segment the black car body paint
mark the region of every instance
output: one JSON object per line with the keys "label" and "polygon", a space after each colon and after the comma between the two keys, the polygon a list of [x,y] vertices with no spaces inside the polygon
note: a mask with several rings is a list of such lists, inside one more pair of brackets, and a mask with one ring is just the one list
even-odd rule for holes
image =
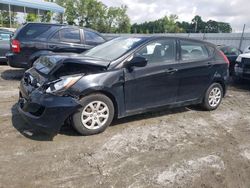
{"label": "black car body paint", "polygon": [[[94,47],[106,41],[104,37],[96,31],[89,29],[85,28],[81,28],[74,26],[70,26],[58,24],[38,23],[27,23],[17,30],[12,38],[11,43],[15,40],[19,43],[20,52],[11,52],[7,53],[8,63],[11,67],[24,68],[30,68],[33,64],[35,60],[42,56],[48,55],[56,53],[81,53]],[[95,35],[99,41],[88,40],[86,32]],[[13,48],[13,44],[11,44],[11,49]]]}
{"label": "black car body paint", "polygon": [[[135,47],[130,49],[119,57],[111,61],[104,60],[99,58],[82,55],[74,55],[72,56],[62,55],[54,68],[49,73],[44,75],[35,69],[36,65],[25,73],[29,75],[39,83],[34,86],[26,80],[22,78],[20,93],[21,98],[19,108],[19,110],[23,117],[34,125],[49,128],[46,130],[58,131],[65,120],[72,114],[77,111],[80,106],[80,99],[87,95],[94,93],[101,93],[109,97],[112,101],[115,107],[117,118],[120,118],[135,114],[142,113],[160,107],[174,107],[201,103],[206,90],[212,83],[216,82],[222,85],[225,94],[227,85],[228,75],[228,65],[225,61],[216,47],[211,44],[200,41],[182,38],[162,37],[143,37],[141,41]],[[126,63],[130,61],[137,53],[141,49],[146,45],[157,40],[173,40],[175,43],[174,59],[169,63],[163,63],[149,64],[144,67],[132,67],[132,69],[126,68]],[[64,66],[69,65],[75,66],[76,64],[82,67],[82,77],[73,85],[64,92],[55,94],[46,93],[46,83],[58,79],[57,72],[60,72]],[[180,41],[184,41],[193,42],[202,45],[208,54],[206,58],[191,61],[181,60]],[[31,111],[34,104],[36,104],[38,113]],[[69,75],[79,74],[79,72],[71,71]],[[53,112],[54,118],[45,112]],[[57,121],[57,116],[61,121]],[[43,110],[39,110],[41,106]],[[50,56],[45,57],[50,59]],[[62,71],[62,74],[66,72]]]}

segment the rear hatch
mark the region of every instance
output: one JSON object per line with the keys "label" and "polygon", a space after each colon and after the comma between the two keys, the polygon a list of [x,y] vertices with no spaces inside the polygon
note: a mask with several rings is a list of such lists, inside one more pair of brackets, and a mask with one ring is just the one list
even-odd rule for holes
{"label": "rear hatch", "polygon": [[60,26],[50,24],[32,23],[27,23],[16,30],[11,40],[11,45],[10,45],[12,53],[19,53],[25,51],[25,55],[27,55],[31,52],[30,48],[47,49],[47,46],[41,43],[48,41],[47,40],[48,36],[56,29]]}

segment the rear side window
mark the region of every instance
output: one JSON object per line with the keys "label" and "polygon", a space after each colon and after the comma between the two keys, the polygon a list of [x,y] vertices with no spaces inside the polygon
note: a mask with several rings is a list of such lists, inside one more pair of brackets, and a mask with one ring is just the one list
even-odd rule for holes
{"label": "rear side window", "polygon": [[80,43],[81,41],[80,34],[80,30],[78,29],[63,29],[57,32],[52,36],[50,40],[55,41],[59,41],[73,43]]}
{"label": "rear side window", "polygon": [[80,43],[81,39],[80,41],[80,30],[78,29],[62,29],[60,32],[60,40],[65,42]]}
{"label": "rear side window", "polygon": [[98,43],[102,43],[106,41],[101,37],[101,36],[96,33],[90,31],[86,31],[86,29],[84,32],[85,40],[87,43],[92,42]]}
{"label": "rear side window", "polygon": [[181,52],[181,58],[183,61],[187,61],[207,59],[209,56],[207,49],[204,44],[196,42],[182,40],[181,42],[180,40]]}
{"label": "rear side window", "polygon": [[44,33],[49,30],[51,26],[47,25],[40,25],[36,24],[34,25],[28,25],[21,30],[20,33],[20,37],[27,39],[32,39],[37,38]]}

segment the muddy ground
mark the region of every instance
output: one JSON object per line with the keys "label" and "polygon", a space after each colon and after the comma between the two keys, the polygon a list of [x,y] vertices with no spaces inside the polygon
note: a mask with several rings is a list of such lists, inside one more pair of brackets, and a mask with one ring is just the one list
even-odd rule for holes
{"label": "muddy ground", "polygon": [[250,83],[230,86],[227,96],[216,111],[208,112],[193,107],[162,111],[135,116],[116,121],[102,134],[86,137],[80,136],[69,126],[64,127],[60,133],[54,137],[37,132],[30,136],[24,133],[31,128],[21,118],[16,109],[16,103],[18,99],[18,85],[24,70],[18,69],[12,69],[7,66],[0,66],[0,187],[124,187],[166,187],[237,188],[250,188]]}

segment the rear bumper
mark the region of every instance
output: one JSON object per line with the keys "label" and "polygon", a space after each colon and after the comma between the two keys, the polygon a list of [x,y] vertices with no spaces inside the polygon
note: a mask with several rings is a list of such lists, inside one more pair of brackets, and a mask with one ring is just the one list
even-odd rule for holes
{"label": "rear bumper", "polygon": [[7,62],[7,58],[4,56],[0,56],[0,63],[2,62],[6,63],[4,62]]}
{"label": "rear bumper", "polygon": [[15,68],[28,68],[28,62],[24,61],[22,57],[18,54],[12,53],[7,53],[6,56],[8,65]]}
{"label": "rear bumper", "polygon": [[20,87],[20,98],[18,104],[18,110],[21,115],[25,121],[29,123],[33,128],[41,130],[45,132],[54,134],[58,133],[61,127],[64,123],[66,119],[80,107],[80,105],[77,100],[71,97],[65,97],[55,96],[50,94],[46,94],[35,90],[35,91],[30,94],[27,98],[24,97],[25,95],[23,88],[24,87]]}
{"label": "rear bumper", "polygon": [[235,70],[234,68],[235,72],[235,75],[233,75],[241,79],[250,80],[250,70],[249,69],[245,69],[241,67],[235,66]]}

